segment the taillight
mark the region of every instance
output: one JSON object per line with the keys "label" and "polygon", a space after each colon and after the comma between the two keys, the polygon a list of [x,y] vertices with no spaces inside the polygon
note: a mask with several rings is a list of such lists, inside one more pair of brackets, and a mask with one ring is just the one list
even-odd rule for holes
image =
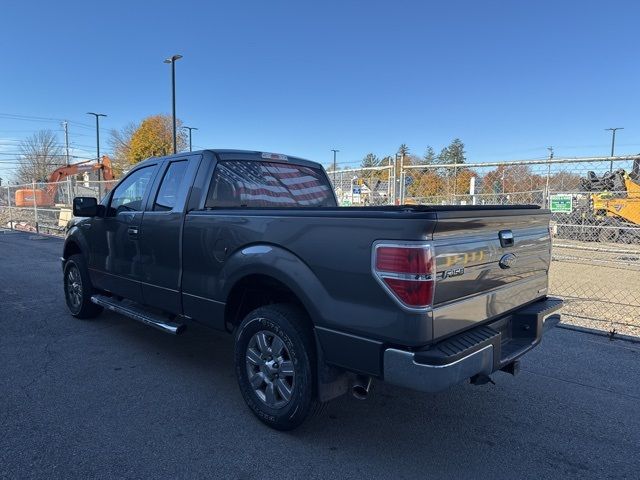
{"label": "taillight", "polygon": [[379,243],[374,245],[372,266],[375,277],[389,294],[405,308],[422,310],[430,308],[433,303],[435,284],[435,259],[431,245],[425,244],[405,243]]}

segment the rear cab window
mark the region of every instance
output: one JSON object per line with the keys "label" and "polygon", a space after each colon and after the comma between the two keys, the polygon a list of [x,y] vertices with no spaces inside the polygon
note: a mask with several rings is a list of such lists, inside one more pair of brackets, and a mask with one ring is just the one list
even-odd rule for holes
{"label": "rear cab window", "polygon": [[335,207],[336,203],[331,187],[325,174],[321,169],[308,166],[277,162],[246,160],[226,160],[218,163],[215,169],[205,204],[205,208],[223,208],[244,207],[248,208],[305,207]]}

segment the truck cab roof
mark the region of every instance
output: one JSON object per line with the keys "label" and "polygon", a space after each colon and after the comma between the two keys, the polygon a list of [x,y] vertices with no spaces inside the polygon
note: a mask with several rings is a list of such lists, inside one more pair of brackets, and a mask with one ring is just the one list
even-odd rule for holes
{"label": "truck cab roof", "polygon": [[320,163],[309,160],[303,158],[284,154],[251,150],[229,149],[217,149],[206,149],[189,152],[181,152],[177,154],[157,157],[153,157],[140,163],[143,164],[149,161],[155,161],[173,158],[184,157],[187,153],[188,155],[205,154],[212,154],[218,157],[219,161],[231,160],[254,161],[264,161],[284,163],[290,163],[315,168],[323,168]]}

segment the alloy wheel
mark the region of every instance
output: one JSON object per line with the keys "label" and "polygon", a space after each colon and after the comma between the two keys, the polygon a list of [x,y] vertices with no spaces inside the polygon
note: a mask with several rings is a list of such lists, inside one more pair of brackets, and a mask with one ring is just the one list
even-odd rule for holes
{"label": "alloy wheel", "polygon": [[288,349],[282,339],[273,332],[262,330],[252,336],[247,346],[246,355],[246,367],[249,382],[259,400],[268,406],[276,409],[283,408],[290,402],[295,384],[295,369]]}
{"label": "alloy wheel", "polygon": [[70,265],[67,274],[67,278],[66,287],[67,297],[70,304],[74,309],[80,309],[82,302],[82,295],[83,291],[82,286],[82,282],[79,270],[75,265]]}

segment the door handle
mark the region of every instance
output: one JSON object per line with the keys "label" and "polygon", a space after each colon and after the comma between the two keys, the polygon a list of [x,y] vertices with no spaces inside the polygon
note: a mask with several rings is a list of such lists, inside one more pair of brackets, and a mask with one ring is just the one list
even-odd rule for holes
{"label": "door handle", "polygon": [[499,232],[499,237],[500,243],[502,247],[509,247],[514,245],[514,238],[513,234],[511,230],[503,230]]}
{"label": "door handle", "polygon": [[128,227],[127,231],[129,236],[132,237],[137,237],[138,235],[138,227]]}

